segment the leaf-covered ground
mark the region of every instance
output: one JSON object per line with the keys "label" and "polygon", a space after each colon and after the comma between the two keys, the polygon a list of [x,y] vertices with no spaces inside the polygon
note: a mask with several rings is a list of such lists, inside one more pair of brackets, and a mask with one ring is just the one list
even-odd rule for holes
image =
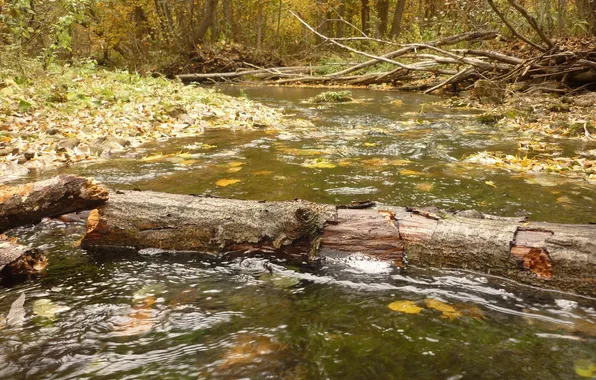
{"label": "leaf-covered ground", "polygon": [[[589,92],[584,94],[570,97],[543,93],[525,94],[514,93],[509,95],[501,105],[481,104],[473,95],[467,98],[452,98],[447,103],[452,106],[461,107],[471,107],[486,111],[477,118],[481,122],[491,125],[498,129],[515,131],[519,136],[517,155],[506,154],[498,151],[480,152],[464,158],[463,164],[477,164],[499,168],[514,172],[519,172],[532,174],[543,173],[559,174],[567,177],[582,178],[591,181],[596,180],[596,151],[593,146],[596,139],[596,93]],[[584,149],[572,152],[564,151],[565,142],[570,139],[584,141]]]}
{"label": "leaf-covered ground", "polygon": [[54,66],[46,71],[36,70],[31,73],[0,69],[0,170],[3,182],[34,170],[41,170],[80,161],[108,158],[115,153],[122,152],[150,141],[201,134],[205,128],[221,127],[232,128],[261,128],[273,125],[281,119],[279,112],[248,100],[229,97],[212,90],[189,86],[160,77],[146,77],[135,74],[98,69],[92,64],[73,66]]}

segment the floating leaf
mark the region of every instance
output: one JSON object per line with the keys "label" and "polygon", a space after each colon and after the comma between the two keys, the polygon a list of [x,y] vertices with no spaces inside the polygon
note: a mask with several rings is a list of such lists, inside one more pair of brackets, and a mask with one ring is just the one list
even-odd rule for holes
{"label": "floating leaf", "polygon": [[25,301],[25,293],[23,292],[12,304],[8,314],[6,318],[6,325],[13,327],[19,327],[23,325],[25,317],[24,303]]}
{"label": "floating leaf", "polygon": [[596,363],[588,359],[582,359],[574,361],[574,368],[575,372],[578,376],[588,378],[592,378],[596,377]]}
{"label": "floating leaf", "polygon": [[336,165],[326,160],[322,159],[316,159],[314,160],[308,160],[303,163],[302,166],[309,168],[317,168],[321,169],[326,168],[334,168],[337,166]]}
{"label": "floating leaf", "polygon": [[242,170],[242,167],[232,167],[228,169],[227,170],[226,172],[230,173],[234,173],[238,172]]}
{"label": "floating leaf", "polygon": [[228,166],[232,167],[233,168],[240,167],[246,163],[239,161],[234,161],[229,163],[228,162]]}
{"label": "floating leaf", "polygon": [[496,188],[497,187],[493,181],[485,181],[485,184],[492,187]]}
{"label": "floating leaf", "polygon": [[413,170],[408,169],[404,169],[399,172],[401,175],[408,176],[428,176],[428,173],[421,172]]}
{"label": "floating leaf", "polygon": [[137,300],[138,299],[144,299],[150,296],[154,296],[160,293],[162,293],[166,290],[166,286],[164,284],[160,283],[157,283],[153,284],[149,284],[144,286],[133,294],[133,299]]}
{"label": "floating leaf", "polygon": [[235,184],[240,182],[240,180],[236,179],[221,179],[217,181],[215,183],[217,186],[224,187]]}
{"label": "floating leaf", "polygon": [[39,299],[34,301],[33,306],[33,313],[38,316],[44,318],[50,319],[54,319],[56,314],[66,309],[56,305],[49,299]]}
{"label": "floating leaf", "polygon": [[454,319],[462,316],[462,313],[458,311],[452,306],[437,300],[433,299],[426,299],[425,302],[428,307],[436,310],[442,312],[442,317],[445,318]]}
{"label": "floating leaf", "polygon": [[253,174],[258,175],[269,175],[274,173],[272,171],[262,170],[264,171],[259,171],[253,172]]}
{"label": "floating leaf", "polygon": [[421,191],[427,192],[431,191],[434,187],[435,186],[431,183],[420,183],[415,186],[416,188],[417,189]]}
{"label": "floating leaf", "polygon": [[422,308],[417,306],[413,301],[405,300],[403,301],[396,301],[389,304],[388,307],[392,310],[404,313],[411,314],[418,314],[424,309]]}
{"label": "floating leaf", "polygon": [[293,277],[285,276],[278,274],[272,274],[266,273],[259,276],[259,280],[269,282],[277,287],[284,288],[288,288],[296,285],[301,281],[298,279]]}
{"label": "floating leaf", "polygon": [[370,142],[366,142],[362,145],[369,147],[375,147],[376,145],[376,143]]}

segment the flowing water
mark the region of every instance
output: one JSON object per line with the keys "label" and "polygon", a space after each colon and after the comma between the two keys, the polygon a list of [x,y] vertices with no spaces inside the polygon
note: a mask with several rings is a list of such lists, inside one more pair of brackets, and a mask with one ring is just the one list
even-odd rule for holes
{"label": "flowing water", "polygon": [[[73,245],[83,233],[84,226],[51,220],[10,232],[22,242],[47,249],[50,267],[39,279],[0,289],[0,314],[6,315],[19,296],[25,293],[24,315],[0,320],[0,379],[55,378],[230,379],[234,378],[343,379],[568,379],[596,376],[596,300],[559,293],[543,292],[477,274],[409,269],[401,272],[375,262],[358,259],[326,262],[321,270],[298,268],[257,258],[215,264],[192,255],[103,257],[88,255]],[[297,198],[339,204],[372,199],[391,204],[478,210],[503,215],[529,215],[532,220],[584,223],[595,221],[594,185],[578,180],[565,180],[555,176],[516,176],[494,169],[462,165],[461,156],[486,149],[516,153],[518,136],[476,122],[474,112],[430,105],[437,97],[365,90],[353,91],[356,102],[326,108],[302,101],[324,90],[320,89],[225,87],[220,91],[257,100],[309,121],[297,124],[283,118],[277,127],[248,130],[208,129],[200,137],[155,143],[109,161],[75,166],[58,171],[89,175],[114,188],[152,190],[238,198],[280,200]],[[580,142],[566,142],[563,149],[568,155],[583,147]],[[387,306],[397,301],[402,303],[396,312]]]}

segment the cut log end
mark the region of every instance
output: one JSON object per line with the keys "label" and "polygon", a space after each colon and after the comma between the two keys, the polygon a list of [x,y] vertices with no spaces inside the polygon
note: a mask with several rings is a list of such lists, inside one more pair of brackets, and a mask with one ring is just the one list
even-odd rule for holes
{"label": "cut log end", "polygon": [[109,192],[107,188],[91,179],[70,175],[61,175],[50,179],[28,184],[0,186],[0,231],[36,222],[45,217],[50,217],[93,208],[105,202],[109,196]]}

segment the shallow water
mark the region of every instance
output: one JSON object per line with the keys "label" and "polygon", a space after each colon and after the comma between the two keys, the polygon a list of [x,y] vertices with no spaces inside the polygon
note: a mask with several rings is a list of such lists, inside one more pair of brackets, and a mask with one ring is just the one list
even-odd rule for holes
{"label": "shallow water", "polygon": [[[50,267],[40,278],[17,286],[0,288],[0,314],[6,315],[19,294],[25,292],[24,318],[0,328],[0,379],[74,378],[207,379],[253,378],[314,379],[410,378],[423,379],[572,379],[589,372],[596,361],[596,300],[520,287],[498,279],[463,272],[397,271],[378,263],[355,258],[347,261],[327,261],[321,270],[298,268],[257,258],[214,264],[195,256],[156,256],[96,257],[72,246],[83,234],[83,226],[48,220],[36,226],[11,231],[23,242],[45,248],[49,253]],[[390,204],[468,208],[504,215],[529,214],[533,220],[588,222],[594,219],[593,187],[581,181],[560,181],[557,176],[517,177],[492,169],[463,167],[458,161],[464,154],[486,149],[514,152],[517,145],[515,137],[474,122],[474,114],[464,110],[447,110],[421,104],[434,101],[435,97],[387,92],[353,91],[358,102],[323,109],[300,101],[323,91],[319,89],[249,88],[243,90],[248,96],[312,121],[311,125],[288,127],[283,119],[277,129],[241,130],[209,130],[197,138],[155,143],[112,161],[73,166],[59,171],[94,176],[114,188],[130,188],[253,199],[307,199],[320,202],[341,203],[371,199]],[[388,308],[393,301],[412,301],[418,313],[406,314]],[[239,181],[222,187],[215,183],[225,179]],[[240,88],[222,88],[224,92],[240,95]],[[564,147],[571,152],[580,147],[579,142]],[[394,99],[404,100],[402,107],[391,103]]]}

